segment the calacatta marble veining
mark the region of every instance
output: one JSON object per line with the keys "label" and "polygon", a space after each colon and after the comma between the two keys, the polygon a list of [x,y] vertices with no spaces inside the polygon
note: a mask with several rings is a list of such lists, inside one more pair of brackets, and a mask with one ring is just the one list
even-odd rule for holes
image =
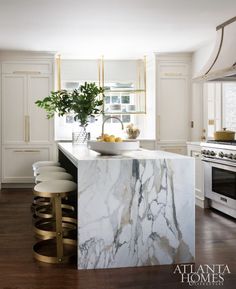
{"label": "calacatta marble veining", "polygon": [[[136,266],[143,266],[189,262],[194,262],[195,223],[194,208],[194,161],[190,158],[164,152],[143,151],[117,157],[102,157],[98,155],[86,157],[86,154],[77,158],[78,174],[78,269],[109,268]],[[67,149],[61,147],[65,154]],[[71,153],[68,149],[67,154]]]}

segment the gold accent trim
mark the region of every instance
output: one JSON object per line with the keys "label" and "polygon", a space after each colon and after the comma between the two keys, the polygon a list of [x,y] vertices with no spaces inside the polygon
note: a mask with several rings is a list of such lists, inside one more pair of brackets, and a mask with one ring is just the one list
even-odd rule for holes
{"label": "gold accent trim", "polygon": [[42,73],[38,71],[37,71],[13,71],[13,74],[25,74],[38,75]]}
{"label": "gold accent trim", "polygon": [[160,132],[161,128],[161,119],[160,115],[157,115],[157,140],[160,141],[160,140],[161,130]]}
{"label": "gold accent trim", "polygon": [[146,109],[147,103],[147,58],[148,57],[144,56],[144,108],[145,114],[147,113]]}
{"label": "gold accent trim", "polygon": [[24,141],[28,143],[30,140],[30,117],[29,115],[25,115],[24,118]]}
{"label": "gold accent trim", "polygon": [[111,112],[108,111],[104,112],[104,115],[139,115],[146,114],[146,111],[131,112]]}
{"label": "gold accent trim", "polygon": [[56,59],[57,69],[57,84],[58,90],[61,90],[61,56],[60,53]]}
{"label": "gold accent trim", "polygon": [[25,153],[23,152],[30,153],[38,153],[41,151],[39,150],[15,150],[12,152],[21,153]]}
{"label": "gold accent trim", "polygon": [[104,57],[102,54],[101,61],[101,65],[102,73],[101,74],[102,86],[104,89]]}
{"label": "gold accent trim", "polygon": [[98,59],[98,75],[99,87],[101,87],[101,59]]}

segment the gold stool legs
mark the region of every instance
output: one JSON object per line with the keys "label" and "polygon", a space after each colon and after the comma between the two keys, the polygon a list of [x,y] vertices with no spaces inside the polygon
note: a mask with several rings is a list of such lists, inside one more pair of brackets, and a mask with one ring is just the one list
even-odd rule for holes
{"label": "gold stool legs", "polygon": [[[55,238],[50,238],[36,243],[33,248],[34,252],[34,256],[37,260],[42,261],[48,263],[63,263],[67,262],[72,258],[73,258],[75,254],[74,249],[75,251],[77,243],[75,240],[63,238],[63,224],[62,209],[61,198],[60,194],[56,194],[52,199],[52,214],[55,219],[56,227],[55,234]],[[44,248],[51,245],[54,241],[55,239],[56,243],[56,256],[52,256],[44,255],[42,252]],[[64,246],[65,245],[71,247],[75,248],[68,253],[65,253]]]}
{"label": "gold stool legs", "polygon": [[57,250],[57,254],[58,262],[62,262],[63,254],[63,240],[62,223],[62,217],[61,202],[61,198],[59,194],[53,199],[54,204],[53,206],[55,211],[56,227],[56,238]]}

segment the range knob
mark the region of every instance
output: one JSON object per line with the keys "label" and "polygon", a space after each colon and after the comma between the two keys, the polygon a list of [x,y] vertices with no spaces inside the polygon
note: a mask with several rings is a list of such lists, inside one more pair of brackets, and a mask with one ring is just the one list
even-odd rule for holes
{"label": "range knob", "polygon": [[202,150],[201,153],[203,155],[207,154],[206,153],[206,150]]}
{"label": "range knob", "polygon": [[236,160],[236,154],[234,154],[233,157],[234,160]]}
{"label": "range knob", "polygon": [[211,151],[209,150],[207,150],[206,154],[209,155],[211,155]]}
{"label": "range knob", "polygon": [[233,159],[234,155],[232,153],[228,155],[228,158]]}
{"label": "range knob", "polygon": [[223,158],[224,157],[224,153],[223,152],[219,152],[219,157]]}
{"label": "range knob", "polygon": [[215,156],[217,154],[213,151],[211,151],[210,154],[211,156]]}

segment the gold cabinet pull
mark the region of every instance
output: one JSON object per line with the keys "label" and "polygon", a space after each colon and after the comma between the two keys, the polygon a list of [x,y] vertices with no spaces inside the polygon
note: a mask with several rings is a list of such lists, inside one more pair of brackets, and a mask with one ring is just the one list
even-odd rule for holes
{"label": "gold cabinet pull", "polygon": [[161,132],[160,134],[161,124],[160,123],[161,119],[160,115],[157,115],[157,140],[160,141],[160,140]]}
{"label": "gold cabinet pull", "polygon": [[42,73],[39,71],[13,71],[13,74],[25,74],[38,75]]}
{"label": "gold cabinet pull", "polygon": [[19,153],[40,153],[40,150],[32,150],[34,149],[30,150],[31,149],[27,150],[22,150],[24,149],[20,150],[15,150],[12,152]]}
{"label": "gold cabinet pull", "polygon": [[24,122],[24,138],[25,142],[29,142],[30,140],[30,119],[29,115],[25,115]]}

